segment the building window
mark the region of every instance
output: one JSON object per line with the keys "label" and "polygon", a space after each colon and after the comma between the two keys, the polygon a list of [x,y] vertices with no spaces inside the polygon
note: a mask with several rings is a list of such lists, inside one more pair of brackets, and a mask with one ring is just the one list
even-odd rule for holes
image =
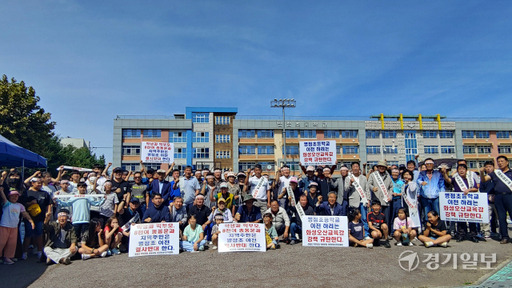
{"label": "building window", "polygon": [[141,130],[139,129],[124,129],[123,128],[122,133],[123,138],[140,138],[141,132]]}
{"label": "building window", "polygon": [[489,146],[477,146],[478,153],[481,154],[490,154],[491,152],[491,147]]}
{"label": "building window", "polygon": [[488,139],[489,137],[489,131],[477,131],[475,132],[476,138],[484,139]]}
{"label": "building window", "polygon": [[239,154],[242,155],[254,155],[255,153],[255,146],[245,145],[241,145],[243,146],[239,146]]}
{"label": "building window", "polygon": [[356,146],[346,145],[348,146],[342,146],[343,155],[344,154],[358,154],[358,148],[360,147]]}
{"label": "building window", "polygon": [[175,148],[174,157],[174,158],[179,159],[185,159],[186,157],[186,148]]}
{"label": "building window", "polygon": [[195,123],[209,123],[209,113],[192,113],[192,122]]}
{"label": "building window", "polygon": [[510,132],[508,131],[497,131],[496,134],[497,138],[500,139],[506,139],[510,138]]}
{"label": "building window", "polygon": [[269,145],[267,146],[258,146],[258,154],[261,155],[273,155],[274,153],[274,146]]}
{"label": "building window", "polygon": [[378,164],[378,161],[368,161],[367,163],[369,164],[366,166],[371,167],[372,167],[372,168]]}
{"label": "building window", "polygon": [[441,146],[441,153],[444,154],[451,154],[455,153],[455,147],[453,146]]}
{"label": "building window", "polygon": [[239,130],[239,133],[238,131],[239,138],[254,138],[255,136],[255,130]]}
{"label": "building window", "polygon": [[194,132],[193,135],[193,142],[198,143],[208,143],[209,141],[209,132]]}
{"label": "building window", "polygon": [[379,138],[380,131],[376,130],[367,130],[366,133],[366,138]]}
{"label": "building window", "polygon": [[464,145],[463,148],[463,154],[475,154],[476,149],[475,148],[477,147],[473,146]]}
{"label": "building window", "polygon": [[215,124],[218,125],[229,125],[230,123],[230,116],[215,116]]}
{"label": "building window", "polygon": [[147,130],[143,130],[143,137],[146,138],[160,138],[161,136],[161,130],[154,129],[151,129]]}
{"label": "building window", "polygon": [[230,159],[231,157],[231,151],[216,151],[216,158],[219,159]]}
{"label": "building window", "polygon": [[367,154],[380,154],[380,146],[367,146]]}
{"label": "building window", "polygon": [[453,131],[449,131],[443,130],[444,131],[439,131],[439,134],[440,138],[444,139],[448,138],[452,138],[454,137],[454,133]]}
{"label": "building window", "polygon": [[298,130],[286,130],[286,138],[298,138],[299,133]]}
{"label": "building window", "polygon": [[498,148],[498,153],[503,154],[511,154],[512,152],[512,147],[509,145],[499,145]]}
{"label": "building window", "polygon": [[301,130],[300,133],[300,137],[303,138],[309,138],[316,139],[316,130]]}
{"label": "building window", "polygon": [[390,145],[386,145],[384,148],[383,153],[386,154],[398,154],[398,150],[397,147],[394,147]]}
{"label": "building window", "polygon": [[239,171],[247,171],[249,169],[253,169],[256,163],[254,162],[239,162]]}
{"label": "building window", "polygon": [[463,130],[462,133],[462,138],[467,139],[474,138],[475,132],[476,131],[471,131]]}
{"label": "building window", "polygon": [[216,143],[228,143],[232,142],[230,140],[231,135],[222,134],[218,134],[214,136],[216,136]]}
{"label": "building window", "polygon": [[399,165],[399,161],[387,161],[387,164],[390,166],[398,166]]}
{"label": "building window", "polygon": [[346,130],[342,131],[341,136],[342,134],[342,138],[357,138],[358,132],[357,130]]}
{"label": "building window", "polygon": [[286,154],[289,155],[299,155],[299,146],[286,146]]}
{"label": "building window", "polygon": [[186,133],[183,131],[170,131],[169,134],[169,142],[172,143],[186,143]]}
{"label": "building window", "polygon": [[202,159],[209,158],[209,148],[193,148],[193,158]]}
{"label": "building window", "polygon": [[423,138],[437,138],[437,131],[427,130],[422,132]]}
{"label": "building window", "polygon": [[135,155],[140,155],[140,146],[123,146],[122,149],[122,153],[123,157],[124,155],[128,156]]}
{"label": "building window", "polygon": [[332,139],[336,138],[339,138],[340,136],[340,131],[334,130],[325,130],[324,133],[324,138]]}
{"label": "building window", "polygon": [[274,131],[272,130],[258,130],[257,133],[258,138],[273,138],[274,136]]}
{"label": "building window", "polygon": [[382,131],[382,138],[396,138],[396,131],[393,131],[386,130]]}
{"label": "building window", "polygon": [[437,154],[439,153],[439,149],[438,146],[424,146],[424,153],[427,154]]}

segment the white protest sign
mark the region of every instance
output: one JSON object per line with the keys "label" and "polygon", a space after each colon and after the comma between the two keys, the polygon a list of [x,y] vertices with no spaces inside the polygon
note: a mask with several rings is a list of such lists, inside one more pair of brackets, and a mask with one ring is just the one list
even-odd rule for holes
{"label": "white protest sign", "polygon": [[348,220],[346,216],[312,216],[308,215],[302,218],[302,240],[303,238],[302,246],[335,247],[348,247],[349,245]]}
{"label": "white protest sign", "polygon": [[[93,170],[89,168],[85,168],[72,166],[62,166],[62,169],[71,170],[75,170],[81,172],[89,172],[93,171]],[[60,167],[59,167],[55,170],[60,171]]]}
{"label": "white protest sign", "polygon": [[304,166],[311,165],[315,166],[320,165],[336,165],[337,160],[336,157],[336,140],[321,140],[319,141],[300,141],[300,161]]}
{"label": "white protest sign", "polygon": [[171,223],[150,223],[138,224],[131,226],[129,241],[129,257],[160,255],[175,255],[179,254],[179,222],[173,222]]}
{"label": "white protest sign", "polygon": [[158,142],[141,142],[141,160],[145,163],[165,163],[169,164],[174,162],[174,143]]}
{"label": "white protest sign", "polygon": [[441,220],[448,221],[482,223],[489,223],[488,202],[487,193],[469,193],[465,196],[463,192],[440,192],[439,198],[440,214]]}
{"label": "white protest sign", "polygon": [[224,223],[219,225],[218,251],[221,252],[239,252],[241,251],[246,252],[250,251],[257,252],[265,252],[266,250],[265,228],[264,224],[258,223]]}

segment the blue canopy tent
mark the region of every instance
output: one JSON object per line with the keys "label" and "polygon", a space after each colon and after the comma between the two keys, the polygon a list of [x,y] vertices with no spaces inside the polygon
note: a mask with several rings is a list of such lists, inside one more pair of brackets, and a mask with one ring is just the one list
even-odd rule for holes
{"label": "blue canopy tent", "polygon": [[15,144],[4,137],[0,134],[0,167],[23,167],[32,168],[47,167],[47,160],[43,157],[31,151],[21,147]]}

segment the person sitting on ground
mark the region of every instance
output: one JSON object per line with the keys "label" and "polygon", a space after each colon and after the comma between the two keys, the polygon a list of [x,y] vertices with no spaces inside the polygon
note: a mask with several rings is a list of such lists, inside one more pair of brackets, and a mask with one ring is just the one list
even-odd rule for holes
{"label": "person sitting on ground", "polygon": [[279,206],[279,202],[276,200],[271,201],[271,207],[264,212],[272,214],[272,219],[273,225],[277,232],[278,236],[282,236],[283,240],[288,243],[290,242],[288,238],[289,235],[290,221],[287,211],[282,207]]}
{"label": "person sitting on ground", "polygon": [[426,224],[426,228],[422,235],[419,235],[418,238],[421,242],[423,242],[426,248],[433,247],[431,246],[438,245],[442,247],[446,248],[451,238],[451,235],[447,233],[447,229],[444,222],[440,220],[439,215],[434,209],[427,214],[428,220]]}
{"label": "person sitting on ground", "polygon": [[235,216],[235,218],[236,222],[245,223],[251,222],[252,223],[261,223],[262,219],[260,210],[259,208],[254,206],[253,204],[255,200],[250,194],[248,194],[244,196],[244,203],[245,205],[240,206]]}
{"label": "person sitting on ground", "polygon": [[224,216],[220,213],[219,213],[215,215],[215,224],[212,228],[211,232],[212,236],[212,248],[213,250],[217,249],[218,245],[218,239],[219,235],[221,232],[219,226],[221,224],[224,222]]}
{"label": "person sitting on ground", "polygon": [[145,213],[144,212],[143,220],[145,223],[170,222],[170,216],[169,207],[163,204],[163,199],[160,193],[156,192],[152,192],[152,204],[154,204],[149,206]]}
{"label": "person sitting on ground", "polygon": [[272,213],[268,212],[264,214],[263,220],[265,225],[266,245],[267,250],[269,249],[274,250],[279,247],[279,238],[276,230],[273,224],[273,220]]}
{"label": "person sitting on ground", "polygon": [[[291,240],[290,244],[293,245],[297,243],[298,239],[296,235],[298,234],[301,239],[302,233],[302,220],[299,214],[298,213],[297,208],[293,203],[290,207],[290,212],[294,213],[296,217],[293,217],[290,226],[290,236]],[[307,197],[304,193],[303,195],[300,196],[299,200],[299,204],[304,212],[305,215],[314,215],[314,211],[313,207],[309,205]]]}
{"label": "person sitting on ground", "polygon": [[[212,229],[215,224],[215,220],[214,215],[218,215],[219,214],[223,216],[224,217],[224,221],[222,222],[228,223],[232,223],[233,221],[233,217],[230,210],[226,208],[226,200],[223,198],[219,198],[221,199],[218,199],[217,207],[212,208],[212,212],[210,214],[208,218],[208,221],[204,224],[205,228],[205,232],[207,240],[210,241],[212,233]],[[226,183],[220,183],[222,184],[220,185],[224,184]]]}
{"label": "person sitting on ground", "polygon": [[323,197],[322,195],[318,196],[318,202],[317,200],[315,211],[317,215],[336,216],[344,216],[343,213],[343,209],[341,205],[337,202],[337,197],[336,193],[332,191],[328,193],[328,200],[322,203]]}
{"label": "person sitting on ground", "polygon": [[413,246],[412,240],[417,236],[416,230],[413,230],[414,224],[410,217],[408,217],[406,212],[404,208],[400,208],[398,211],[397,216],[394,220],[393,226],[394,230],[393,236],[396,241],[396,246]]}
{"label": "person sitting on ground", "polygon": [[367,216],[368,225],[371,232],[371,237],[376,240],[376,244],[380,244],[380,240],[384,238],[384,247],[389,248],[391,247],[388,240],[388,236],[389,230],[387,225],[385,215],[381,212],[381,206],[380,201],[374,200],[372,203],[372,210]]}
{"label": "person sitting on ground", "polygon": [[364,224],[361,220],[362,216],[360,210],[357,208],[350,210],[349,215],[348,213],[349,219],[348,227],[349,233],[349,239],[350,245],[353,245],[355,247],[360,246],[362,247],[373,248],[373,243],[374,239],[370,238],[365,240],[364,237],[365,232],[364,229]]}
{"label": "person sitting on ground", "polygon": [[195,215],[190,215],[188,220],[189,224],[184,230],[182,236],[182,241],[180,241],[180,247],[183,251],[188,252],[193,252],[204,251],[204,246],[206,242],[204,239],[204,232],[201,225],[197,225],[197,220]]}
{"label": "person sitting on ground", "polygon": [[104,230],[105,238],[105,242],[109,247],[110,254],[117,255],[121,254],[119,247],[121,243],[123,236],[129,236],[128,232],[123,231],[122,227],[119,226],[119,219],[115,216],[111,216],[107,221]]}
{"label": "person sitting on ground", "polygon": [[86,260],[95,257],[107,257],[107,251],[109,247],[105,242],[104,233],[103,234],[102,224],[101,220],[95,218],[90,220],[89,227],[89,237],[85,245],[82,245],[78,251],[81,255],[82,260]]}
{"label": "person sitting on ground", "polygon": [[47,264],[49,264],[53,261],[55,263],[59,263],[67,265],[71,263],[70,259],[77,251],[77,238],[72,224],[68,222],[68,217],[69,211],[66,209],[61,209],[58,214],[58,222],[50,221],[52,215],[51,211],[47,212],[44,222],[44,229],[47,234],[47,241],[44,250],[44,252],[47,258]]}

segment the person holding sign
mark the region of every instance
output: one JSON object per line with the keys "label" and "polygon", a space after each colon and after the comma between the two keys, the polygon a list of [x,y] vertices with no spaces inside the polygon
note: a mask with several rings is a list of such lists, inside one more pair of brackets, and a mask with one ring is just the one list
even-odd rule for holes
{"label": "person holding sign", "polygon": [[204,240],[204,233],[201,225],[197,225],[196,219],[195,215],[190,215],[189,220],[189,225],[184,229],[182,237],[182,241],[180,241],[180,248],[187,252],[193,252],[204,251],[204,245],[206,244],[206,240]]}
{"label": "person holding sign", "polygon": [[368,186],[372,194],[372,202],[378,200],[381,204],[381,212],[385,215],[388,228],[391,222],[390,218],[393,216],[391,214],[392,212],[390,207],[392,199],[393,183],[391,177],[387,171],[387,162],[384,160],[382,160],[377,163],[377,171],[370,174],[368,181]]}
{"label": "person holding sign", "polygon": [[[247,177],[245,183],[244,192],[248,191],[254,200],[254,206],[260,209],[260,213],[264,214],[266,210],[270,207],[270,203],[271,199],[270,194],[270,187],[268,179],[262,175],[262,168],[260,164],[256,164],[254,167],[254,173],[255,175],[251,177]],[[249,169],[246,174],[249,176],[251,175],[251,169]]]}
{"label": "person holding sign", "polygon": [[495,184],[494,188],[495,194],[495,206],[498,214],[499,230],[502,238],[500,242],[501,244],[505,244],[509,242],[507,218],[507,211],[510,218],[512,219],[512,171],[509,167],[509,159],[505,156],[501,155],[497,157],[498,169],[486,175],[485,171],[485,167],[482,167],[480,171],[481,183],[483,183],[492,180]]}
{"label": "person holding sign", "polygon": [[[298,240],[295,234],[302,235],[302,220],[299,214],[295,203],[291,202],[290,211],[296,215],[292,220],[290,227],[290,234],[291,242],[288,244],[292,245],[296,244]],[[314,208],[309,205],[307,196],[303,193],[299,198],[299,204],[302,208],[305,215],[314,215]]]}
{"label": "person holding sign", "polygon": [[[449,177],[446,168],[442,168],[441,172],[446,182],[447,183],[453,185],[454,192],[462,192],[466,195],[471,192],[478,192],[478,184],[474,178],[468,179],[467,174],[467,166],[464,164],[459,164],[457,167],[457,172],[451,177]],[[457,222],[457,229],[458,235],[456,241],[459,242],[466,240],[470,240],[478,244],[479,240],[477,237],[477,223],[469,223],[469,235],[467,235],[467,224],[464,220],[463,222]]]}
{"label": "person holding sign", "polygon": [[335,192],[329,192],[328,195],[328,200],[322,203],[323,197],[321,196],[318,197],[318,201],[316,205],[315,211],[317,215],[338,216],[344,216],[342,207],[337,201],[337,196]]}
{"label": "person holding sign", "polygon": [[445,183],[442,174],[438,171],[434,171],[434,160],[431,158],[427,158],[424,163],[426,166],[426,171],[421,171],[416,182],[420,188],[420,203],[424,213],[425,217],[424,221],[428,221],[427,213],[433,210],[439,214],[439,192],[445,192]]}

